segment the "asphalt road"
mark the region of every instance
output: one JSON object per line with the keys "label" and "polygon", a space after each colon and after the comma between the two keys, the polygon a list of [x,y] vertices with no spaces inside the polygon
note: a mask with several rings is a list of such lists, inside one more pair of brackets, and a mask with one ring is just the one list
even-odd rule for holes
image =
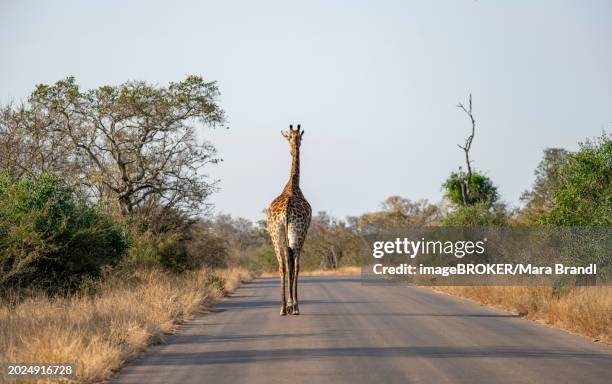
{"label": "asphalt road", "polygon": [[233,296],[216,306],[212,313],[199,317],[185,326],[175,335],[168,337],[166,344],[155,346],[141,358],[126,366],[113,381],[120,383],[310,383],[612,383],[612,348],[598,343],[443,294],[420,288],[404,286],[378,286],[362,285],[359,276],[300,277],[300,315],[279,317],[279,281],[273,278],[259,279],[238,289]]}

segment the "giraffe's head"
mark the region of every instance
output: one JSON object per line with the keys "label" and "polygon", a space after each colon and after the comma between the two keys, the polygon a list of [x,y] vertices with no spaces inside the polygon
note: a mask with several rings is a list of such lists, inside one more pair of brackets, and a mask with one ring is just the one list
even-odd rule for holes
{"label": "giraffe's head", "polygon": [[297,129],[293,129],[293,125],[289,125],[289,130],[285,131],[281,131],[282,135],[289,141],[291,153],[294,154],[298,151],[301,143],[301,140],[303,136],[305,131],[301,130],[299,123]]}

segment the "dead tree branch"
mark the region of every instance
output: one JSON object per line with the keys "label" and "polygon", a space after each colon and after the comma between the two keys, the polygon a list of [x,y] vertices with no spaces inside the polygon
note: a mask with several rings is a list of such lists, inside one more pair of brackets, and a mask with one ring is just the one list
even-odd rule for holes
{"label": "dead tree branch", "polygon": [[472,105],[472,95],[470,92],[469,99],[469,105],[467,109],[461,102],[456,106],[465,112],[469,118],[471,122],[471,134],[467,138],[463,146],[458,144],[458,147],[464,151],[467,169],[467,173],[463,179],[461,185],[461,189],[462,197],[464,205],[468,205],[470,202],[470,184],[472,177],[472,173],[471,162],[469,157],[469,153],[475,133],[475,119],[473,114]]}

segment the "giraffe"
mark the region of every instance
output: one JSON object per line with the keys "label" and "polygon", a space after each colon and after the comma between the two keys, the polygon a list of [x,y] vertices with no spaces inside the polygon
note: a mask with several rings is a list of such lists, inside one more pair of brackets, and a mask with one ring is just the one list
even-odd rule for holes
{"label": "giraffe", "polygon": [[[267,211],[267,226],[274,248],[277,257],[281,282],[281,302],[280,315],[283,316],[289,313],[293,315],[299,315],[298,298],[298,279],[300,259],[300,253],[306,237],[311,218],[311,208],[301,191],[299,185],[300,151],[300,145],[304,132],[298,123],[296,130],[291,124],[288,131],[281,131],[281,133],[289,142],[292,159],[290,178],[280,195],[272,201]],[[289,283],[289,300],[286,302],[285,283],[287,272]]]}

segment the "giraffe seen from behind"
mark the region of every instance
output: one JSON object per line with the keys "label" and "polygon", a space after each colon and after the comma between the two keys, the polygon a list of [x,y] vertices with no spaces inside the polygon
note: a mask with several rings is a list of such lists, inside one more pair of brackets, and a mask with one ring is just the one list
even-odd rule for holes
{"label": "giraffe seen from behind", "polygon": [[[299,315],[298,298],[298,280],[300,260],[300,255],[311,220],[311,209],[310,205],[301,192],[299,184],[300,164],[300,145],[304,133],[299,124],[295,130],[291,124],[288,131],[281,131],[282,135],[288,140],[292,159],[290,178],[282,192],[270,205],[267,211],[267,226],[274,248],[277,257],[281,282],[281,302],[280,315],[292,314]],[[289,286],[289,300],[286,300],[285,284],[287,273]]]}

